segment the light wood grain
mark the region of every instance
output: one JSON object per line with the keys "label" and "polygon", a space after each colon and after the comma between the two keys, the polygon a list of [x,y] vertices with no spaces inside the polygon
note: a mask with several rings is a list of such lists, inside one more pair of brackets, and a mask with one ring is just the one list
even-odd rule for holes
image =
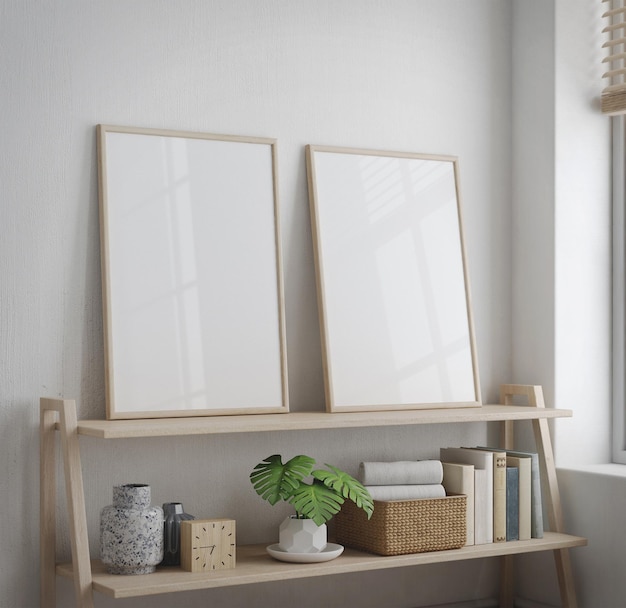
{"label": "light wood grain", "polygon": [[499,604],[499,608],[514,608],[515,603],[514,600],[515,581],[514,574],[514,555],[505,555],[500,557],[500,583]]}
{"label": "light wood grain", "polygon": [[[551,530],[561,532],[564,528],[561,502],[549,427],[546,420],[535,420],[532,424],[539,456],[539,460],[544,474],[544,487],[547,486],[547,502],[546,506]],[[563,608],[577,608],[577,602],[569,553],[567,549],[559,549],[554,551],[554,555]],[[536,387],[534,400],[537,408],[545,408],[541,387]]]}
{"label": "light wood grain", "polygon": [[[307,173],[317,290],[327,412],[369,411],[445,407],[475,407],[481,403],[481,395],[464,236],[458,160],[455,156],[426,154],[316,145],[306,145]],[[403,315],[363,303],[363,294],[370,291],[384,298],[390,276],[378,266],[374,269],[369,262],[382,253],[372,245],[389,238],[389,231],[418,230],[414,213],[426,203],[414,185],[405,192],[403,221],[385,219],[394,226],[382,227],[372,219],[361,220],[373,187],[363,182],[346,194],[356,183],[345,174],[354,172],[355,179],[365,179],[362,167],[358,168],[353,164],[368,157],[374,164],[384,158],[400,162],[406,171],[416,171],[416,164],[424,162],[447,164],[446,187],[454,186],[455,198],[451,201],[449,194],[436,204],[440,210],[453,204],[456,218],[445,227],[451,231],[440,234],[439,242],[451,246],[443,252],[421,243],[423,257],[431,264],[443,255],[449,263],[444,270],[465,293],[464,303],[457,297],[458,308],[445,308],[448,314],[436,322],[443,325],[450,323],[463,328],[457,339],[464,341],[462,351],[455,352],[455,357],[463,356],[462,371],[447,380],[457,390],[449,392],[435,381],[429,389],[428,375],[412,376],[387,368],[385,373],[379,373],[388,363],[387,357],[378,357],[379,345],[394,343],[394,349],[403,349],[389,332],[389,326],[399,322]],[[407,293],[413,288],[427,292],[433,297],[438,288],[422,269],[418,272],[411,265],[416,261],[410,256],[394,263],[394,274],[409,286]],[[367,356],[353,358],[354,341],[346,342],[340,336],[350,334],[368,336]],[[346,211],[335,216],[326,211],[345,201],[346,195],[360,210],[355,216]],[[353,278],[356,283],[352,289],[339,293],[333,285],[338,268],[343,283]],[[354,315],[344,313],[352,308],[345,300],[363,309],[362,323],[351,325]],[[339,242],[358,253],[355,260],[336,255]],[[410,317],[419,324],[435,322],[430,317],[423,319],[413,306]],[[362,378],[367,378],[380,390],[373,399]],[[439,403],[440,395],[447,393],[456,396],[455,404]],[[438,345],[425,357],[444,358],[443,350]],[[337,186],[337,180],[341,181],[339,198],[335,200],[328,185]],[[390,173],[386,180],[394,179],[394,187],[386,182],[385,189],[404,187]],[[431,303],[430,316],[438,308]],[[434,265],[429,272],[438,275]],[[453,374],[450,366],[444,374]],[[346,370],[359,370],[355,374]]]}
{"label": "light wood grain", "polygon": [[[276,139],[99,124],[97,130],[101,259],[102,268],[106,411],[108,419],[124,419],[216,416],[232,414],[283,413],[289,409],[284,296],[280,235]],[[233,265],[233,274],[198,268],[189,284],[171,283],[170,306],[175,303],[180,316],[201,346],[179,346],[186,355],[177,358],[184,362],[184,377],[200,375],[203,380],[195,382],[193,390],[180,379],[175,355],[159,369],[162,391],[151,393],[152,383],[140,362],[153,367],[150,357],[155,335],[160,348],[170,335],[178,335],[178,322],[169,314],[159,314],[152,331],[138,332],[132,340],[123,327],[136,320],[129,311],[126,284],[144,285],[128,269],[133,268],[132,253],[156,246],[153,232],[145,229],[129,234],[129,225],[115,220],[118,213],[129,213],[143,180],[123,188],[130,178],[119,170],[120,165],[134,161],[134,155],[119,161],[132,139],[135,152],[145,159],[140,172],[147,171],[152,179],[164,180],[160,148],[173,139],[200,140],[206,145],[186,147],[188,178],[194,182],[188,190],[190,209],[202,208],[195,219],[204,223],[196,231],[215,226],[217,222],[239,222],[239,215],[260,214],[264,221],[257,224],[251,218],[237,239],[229,238],[222,243],[242,243],[237,251],[246,252],[248,265],[255,264],[255,281],[241,274],[239,260]],[[184,252],[190,246],[197,259],[218,259],[222,252],[215,239],[194,239],[185,230],[172,242],[170,260],[186,258]],[[261,381],[262,395],[252,390],[216,371],[208,362],[212,356],[237,361],[236,373],[272,379],[266,385]],[[215,171],[245,172],[245,179],[205,180],[194,177],[194,164],[220,163]],[[214,295],[206,301],[198,300],[199,312],[187,318],[181,297],[191,284],[200,293],[208,289]],[[242,325],[263,347],[260,351],[241,349],[236,339],[228,338],[226,328],[239,330]],[[158,201],[151,200],[149,215],[135,217],[131,225],[154,218],[154,213],[177,234],[185,222],[172,223],[166,213],[160,214]],[[130,383],[123,380],[129,375],[122,361],[130,361],[133,368],[140,370]],[[228,152],[233,144],[253,144],[239,147],[242,153],[235,162]],[[139,289],[133,297],[149,302],[153,297],[152,292]],[[166,286],[172,279],[166,269],[156,274]],[[211,323],[222,323],[225,333],[212,330]],[[225,303],[220,295],[225,288],[232,297]],[[206,199],[223,201],[218,205],[206,206]],[[250,191],[241,191],[235,186],[249,183]],[[139,135],[122,143],[120,137]],[[158,159],[145,164],[154,153]],[[200,243],[216,243],[209,249]],[[162,308],[153,305],[151,313]]]}
{"label": "light wood grain", "polygon": [[53,608],[55,604],[56,588],[55,561],[56,531],[56,483],[55,448],[55,425],[58,415],[55,411],[45,408],[46,400],[42,398],[40,408],[40,608]]}
{"label": "light wood grain", "polygon": [[546,408],[540,411],[536,408],[520,406],[487,405],[474,408],[459,408],[359,413],[294,412],[287,414],[269,414],[168,419],[118,420],[84,420],[79,422],[78,433],[106,439],[121,438],[174,436],[276,431],[375,427],[452,423],[485,422],[507,420],[532,420],[538,418],[549,418],[572,417],[572,410]]}
{"label": "light wood grain", "polygon": [[[372,412],[368,414],[311,412],[274,415],[230,416],[207,418],[128,420],[96,420],[77,422],[75,402],[71,400],[42,399],[41,474],[45,476],[55,468],[54,429],[60,430],[65,475],[73,561],[56,567],[56,573],[73,579],[78,606],[93,608],[93,589],[115,598],[122,598],[336,574],[501,556],[505,567],[501,599],[504,606],[512,595],[512,555],[553,549],[557,562],[557,569],[564,606],[576,607],[568,548],[587,545],[586,539],[553,531],[544,533],[544,538],[466,547],[454,550],[387,557],[364,553],[348,549],[336,560],[318,564],[289,564],[273,560],[261,545],[237,547],[237,565],[235,569],[204,573],[187,573],[178,568],[161,568],[155,574],[127,577],[108,574],[100,561],[89,562],[87,529],[78,439],[79,433],[105,438],[123,438],[268,431],[395,426],[468,422],[531,420],[536,428],[547,431],[547,419],[572,416],[571,410],[545,409],[540,387],[521,387],[505,384],[503,401],[511,401],[512,394],[528,394],[529,406],[497,405],[468,408],[380,412]],[[54,567],[54,536],[55,484],[46,478],[42,483],[42,509],[41,513],[42,539],[42,588],[52,589]],[[539,451],[550,467],[554,466],[550,441],[540,432],[536,437]],[[561,507],[556,486],[550,494],[549,510]],[[55,604],[54,593],[42,606],[53,608]],[[553,523],[560,526],[559,513]]]}
{"label": "light wood grain", "polygon": [[74,571],[74,584],[76,597],[81,608],[93,608],[92,579],[89,564],[89,550],[84,492],[78,439],[76,410],[74,401],[70,401],[71,407],[66,406],[67,401],[63,400],[58,403],[59,407],[61,434],[61,445],[63,458],[67,506]]}
{"label": "light wood grain", "polygon": [[[42,440],[44,451],[40,454],[42,474],[47,475],[49,471],[57,469],[54,446],[54,438],[50,438],[47,430],[53,415],[58,412],[65,483],[68,517],[70,525],[70,539],[72,551],[74,588],[78,605],[82,608],[93,608],[92,578],[89,563],[89,552],[83,482],[78,439],[75,400],[53,399],[42,398],[40,402],[42,417],[46,423]],[[52,481],[42,480],[45,494],[45,510],[40,514],[42,530],[46,530],[47,538],[43,548],[46,554],[55,550],[47,546],[51,534],[49,527],[55,521],[54,510],[56,506],[54,502],[55,490],[49,483],[55,483],[54,474]],[[54,565],[49,563],[50,557],[46,556],[42,561],[42,582],[52,576]],[[47,595],[44,605],[55,606],[55,595]],[[50,592],[50,585],[46,582],[46,594]]]}
{"label": "light wood grain", "polygon": [[[542,475],[542,495],[545,499],[545,506],[551,531],[563,532],[563,522],[562,509],[550,432],[547,419],[537,418],[532,424]],[[569,552],[565,547],[554,550],[555,564],[563,608],[577,608],[577,603]],[[542,387],[535,385],[502,385],[501,390],[501,401],[506,404],[511,403],[515,395],[520,395],[526,398],[528,405],[539,411],[546,411]]]}
{"label": "light wood grain", "polygon": [[[124,598],[165,593],[276,581],[346,573],[439,563],[498,556],[504,554],[519,554],[565,547],[585,546],[586,538],[553,533],[546,533],[545,538],[485,545],[479,545],[453,550],[393,556],[380,556],[348,549],[338,558],[329,562],[308,564],[279,563],[267,554],[264,545],[237,546],[237,568],[207,573],[188,573],[179,568],[159,568],[156,573],[126,577],[108,574],[100,561],[94,561],[92,565],[95,590],[115,598]],[[57,574],[67,577],[72,577],[71,565],[63,564],[57,567]]]}

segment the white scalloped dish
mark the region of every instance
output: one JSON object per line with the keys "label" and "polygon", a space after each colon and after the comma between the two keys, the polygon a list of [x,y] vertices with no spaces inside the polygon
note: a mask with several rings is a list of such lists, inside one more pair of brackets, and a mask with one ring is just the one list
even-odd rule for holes
{"label": "white scalloped dish", "polygon": [[266,549],[270,556],[280,561],[296,563],[318,563],[332,560],[341,555],[344,549],[342,545],[331,543],[327,543],[326,547],[322,551],[315,553],[298,553],[288,552],[281,549],[278,544],[269,545]]}

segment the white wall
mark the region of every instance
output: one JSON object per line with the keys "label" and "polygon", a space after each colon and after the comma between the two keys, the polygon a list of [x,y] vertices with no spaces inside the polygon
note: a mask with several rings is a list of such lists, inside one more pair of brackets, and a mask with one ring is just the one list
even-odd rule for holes
{"label": "white wall", "polygon": [[[620,606],[626,590],[616,557],[626,542],[621,512],[601,505],[623,502],[624,479],[579,469],[608,459],[609,282],[608,121],[597,114],[597,3],[593,0],[473,0],[379,0],[325,1],[215,0],[153,1],[60,0],[54,3],[8,1],[0,6],[0,84],[3,118],[0,134],[0,445],[3,466],[0,478],[4,517],[0,519],[0,607],[17,608],[37,606],[38,514],[38,399],[40,395],[77,397],[82,418],[104,418],[102,338],[94,124],[107,123],[278,137],[291,402],[293,410],[322,410],[323,393],[303,150],[305,143],[350,145],[459,155],[483,394],[491,402],[503,380],[544,384],[548,403],[574,408],[575,418],[554,425],[558,464],[579,467],[560,472],[566,520],[572,531],[590,537],[590,547],[572,552],[581,606]],[[271,542],[284,511],[269,507],[254,495],[246,479],[251,466],[271,452],[304,453],[350,468],[364,458],[432,457],[441,445],[480,441],[485,430],[466,426],[415,430],[393,429],[300,433],[162,440],[104,441],[82,438],[91,547],[96,554],[99,509],[110,502],[112,484],[140,480],[152,484],[155,504],[180,498],[194,514],[236,516],[242,542]],[[96,593],[99,606],[239,605],[314,606],[417,606],[496,596],[494,570],[488,561],[354,575],[324,581],[293,582],[132,601],[108,601]],[[557,603],[550,555],[525,559],[521,594],[540,601]],[[59,557],[69,556],[66,525],[61,517]],[[71,605],[71,585],[59,581],[61,605]]]}
{"label": "white wall", "polygon": [[[570,551],[580,607],[617,608],[624,605],[626,582],[623,576],[622,555],[626,540],[626,528],[622,509],[626,475],[622,465],[603,465],[610,460],[611,284],[610,121],[599,112],[602,49],[600,3],[587,0],[515,0],[514,5],[514,125],[513,298],[513,376],[517,382],[533,381],[544,385],[548,403],[573,409],[574,419],[555,421],[554,441],[566,530],[589,538],[589,547]],[[520,594],[527,599],[559,605],[552,556],[545,554],[521,559]]]}
{"label": "white wall", "polygon": [[554,135],[554,3],[541,0],[513,1],[512,63],[514,72],[512,102],[513,149],[512,208],[512,361],[516,383],[542,384],[548,401],[553,402],[553,387],[550,382],[554,372],[554,343],[544,337],[554,335],[554,298],[536,297],[536,293],[551,294],[554,283]]}
{"label": "white wall", "polygon": [[[610,330],[611,278],[610,121],[599,112],[599,94],[601,90],[601,7],[587,0],[564,1],[522,0],[514,2],[513,173],[513,373],[517,382],[543,384],[547,403],[575,409],[575,419],[556,422],[559,462],[571,465],[607,462],[610,458]],[[585,450],[578,449],[584,440]]]}
{"label": "white wall", "polygon": [[[561,404],[569,404],[577,410],[569,432],[560,432],[563,427],[557,427],[558,457],[560,463],[571,465],[609,462],[611,455],[610,438],[611,360],[611,198],[610,119],[599,113],[599,95],[602,85],[602,39],[600,35],[602,7],[584,0],[574,2],[557,2],[555,44],[556,77],[555,82],[555,346],[556,351],[555,396]],[[586,450],[579,450],[582,442]]]}
{"label": "white wall", "polygon": [[[0,6],[0,92],[3,119],[0,135],[0,404],[2,468],[0,482],[2,501],[0,568],[0,607],[25,608],[37,605],[38,515],[38,400],[40,396],[77,397],[81,418],[104,418],[103,356],[94,126],[101,123],[278,137],[291,403],[294,410],[323,410],[323,389],[304,160],[304,144],[332,144],[459,155],[484,401],[496,399],[498,384],[511,379],[510,193],[511,187],[511,3],[492,0],[357,0],[338,2],[327,0],[180,0],[59,0],[55,2],[4,1]],[[111,501],[111,486],[123,482],[150,482],[155,504],[180,498],[188,511],[200,516],[236,517],[240,542],[274,542],[275,527],[286,511],[270,507],[255,496],[246,477],[254,464],[271,453],[305,453],[353,470],[361,459],[435,457],[440,446],[484,441],[483,427],[460,427],[316,432],[178,439],[100,441],[81,437],[91,547],[96,554],[99,510]],[[132,601],[109,601],[96,593],[97,605],[128,606],[271,605],[298,606],[417,606],[496,596],[492,563],[479,562],[353,575],[324,581],[291,582]],[[68,558],[67,528],[61,517],[59,558]],[[60,605],[71,605],[71,586],[59,581]]]}

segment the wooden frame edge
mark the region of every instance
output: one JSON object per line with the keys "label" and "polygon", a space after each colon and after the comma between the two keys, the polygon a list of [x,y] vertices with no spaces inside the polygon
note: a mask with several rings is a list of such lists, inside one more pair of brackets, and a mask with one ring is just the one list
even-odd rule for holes
{"label": "wooden frame edge", "polygon": [[[317,291],[318,316],[320,328],[322,358],[324,377],[326,411],[333,413],[352,411],[377,411],[413,409],[439,409],[461,407],[481,407],[482,401],[477,346],[469,277],[469,273],[460,188],[460,172],[457,156],[452,155],[406,152],[350,147],[309,144],[305,148],[308,191]],[[329,354],[330,348],[326,318],[325,303],[326,298],[323,280],[323,269],[324,265],[320,251],[320,233],[314,152],[362,155],[409,159],[442,161],[452,163],[456,197],[456,207],[459,226],[459,232],[468,325],[475,401],[407,404],[391,404],[383,407],[379,406],[360,405],[340,406],[336,404],[333,391],[332,369],[329,363]]]}
{"label": "wooden frame edge", "polygon": [[[98,182],[98,201],[100,228],[100,241],[102,289],[103,325],[105,360],[105,395],[106,419],[111,420],[184,417],[288,413],[290,409],[289,399],[286,327],[286,315],[280,218],[277,139],[268,137],[231,135],[167,129],[97,124],[96,131]],[[115,382],[112,372],[114,355],[112,345],[110,303],[111,286],[109,264],[110,254],[109,250],[106,153],[106,133],[133,134],[227,142],[267,145],[270,149],[273,202],[273,215],[275,260],[278,312],[278,334],[280,360],[281,405],[255,408],[208,408],[189,410],[146,410],[118,411],[115,406]]]}

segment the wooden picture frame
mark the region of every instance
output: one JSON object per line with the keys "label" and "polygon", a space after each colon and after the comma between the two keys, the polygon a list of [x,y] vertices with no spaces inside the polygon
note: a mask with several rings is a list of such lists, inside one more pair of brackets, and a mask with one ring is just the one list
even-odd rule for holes
{"label": "wooden picture frame", "polygon": [[478,369],[465,249],[456,157],[308,145],[306,151],[309,192],[317,281],[327,410],[331,412],[460,407],[478,407],[481,403]]}
{"label": "wooden picture frame", "polygon": [[288,404],[284,308],[276,165],[276,141],[272,139],[97,125],[105,349],[107,419],[168,417],[287,412]]}

